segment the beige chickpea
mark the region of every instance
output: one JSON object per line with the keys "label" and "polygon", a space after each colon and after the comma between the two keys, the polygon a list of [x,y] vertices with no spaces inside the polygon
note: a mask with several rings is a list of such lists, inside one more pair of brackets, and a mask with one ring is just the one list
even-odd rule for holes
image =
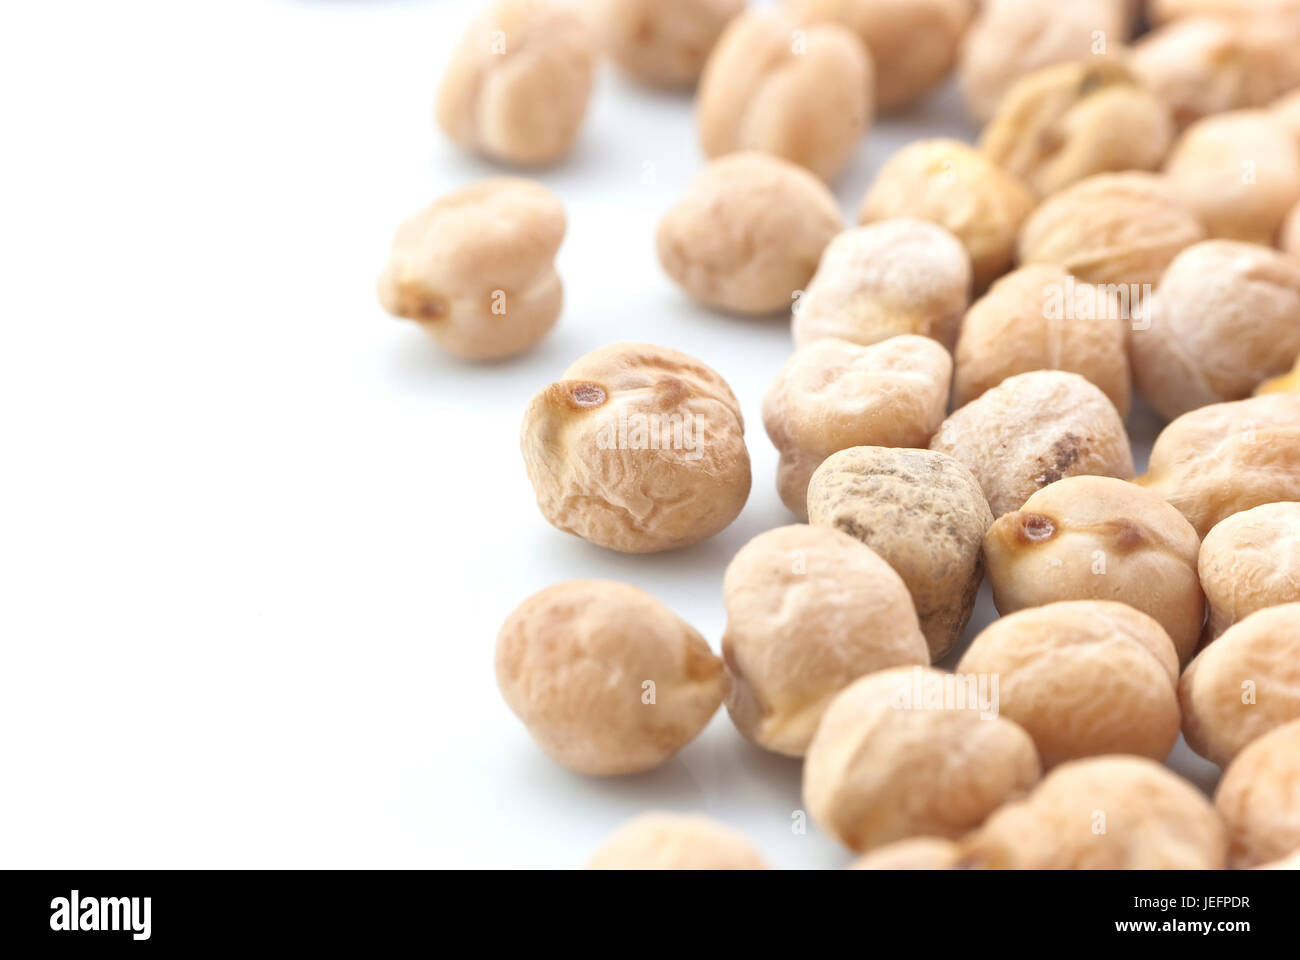
{"label": "beige chickpea", "polygon": [[1196,752],[1224,767],[1247,745],[1273,729],[1300,718],[1300,601],[1259,610],[1234,624],[1196,656],[1182,676],[1179,690],[1183,713],[1183,732],[1188,745]]}
{"label": "beige chickpea", "polygon": [[1035,203],[1027,188],[975,149],[956,140],[935,139],[912,142],[894,154],[884,165],[860,205],[859,220],[863,224],[899,217],[912,217],[937,223],[955,235],[965,246],[971,260],[975,290],[981,291],[1012,265],[1017,231]]}
{"label": "beige chickpea", "polygon": [[933,837],[915,837],[878,847],[856,860],[849,868],[856,870],[933,870],[956,869],[961,866],[962,854],[961,848],[951,840]]}
{"label": "beige chickpea", "polygon": [[1236,868],[1252,867],[1280,859],[1300,850],[1300,720],[1294,720],[1259,737],[1244,748],[1226,769],[1215,794],[1215,806],[1226,827],[1230,843],[1230,865]]}
{"label": "beige chickpea", "polygon": [[899,667],[870,674],[851,684],[831,702],[807,752],[803,774],[803,794],[806,807],[818,827],[857,853],[901,839],[923,836],[956,839],[975,827],[1003,803],[1033,786],[1039,776],[1039,763],[1030,737],[1013,722],[982,709],[978,696],[963,679],[923,667]]}
{"label": "beige chickpea", "polygon": [[1037,490],[1066,477],[1089,474],[1127,479],[1133,476],[1132,452],[1121,418],[1103,392],[1079,375],[1060,371],[1036,371],[1012,376],[949,416],[931,440],[930,449],[953,456],[969,468],[979,482],[995,518],[1018,509]]}
{"label": "beige chickpea", "polygon": [[469,26],[444,74],[436,105],[436,118],[443,131],[459,145],[501,162],[527,166],[550,164],[568,153],[577,137],[586,109],[593,82],[596,43],[586,19],[572,8],[552,0],[497,0]]}
{"label": "beige chickpea", "polygon": [[969,298],[971,282],[971,261],[960,241],[937,223],[909,218],[893,218],[843,232],[830,242],[806,291],[795,304],[792,323],[795,344],[800,347],[827,336],[869,345],[903,333],[932,337],[951,350]]}
{"label": "beige chickpea", "polygon": [[976,479],[965,466],[950,456],[927,450],[860,446],[833,453],[816,469],[808,486],[808,513],[811,524],[839,529],[868,545],[901,576],[911,595],[933,661],[938,661],[955,645],[971,616],[983,573],[981,541],[994,519]]}
{"label": "beige chickpea", "polygon": [[[956,345],[953,402],[960,408],[1011,376],[1038,370],[1061,370],[1079,374],[1102,390],[1123,417],[1129,411],[1130,381],[1123,322],[1107,309],[1096,310],[1091,317],[1066,308],[1077,300],[1076,291],[1085,286],[1054,264],[1029,264],[1002,277],[966,313]],[[1093,304],[1104,303],[1094,295]]]}
{"label": "beige chickpea", "polygon": [[851,29],[870,52],[875,64],[875,100],[881,110],[894,111],[907,107],[932,91],[953,69],[962,37],[973,13],[973,0],[786,0],[787,7],[802,20],[813,22],[834,22]]}
{"label": "beige chickpea", "polygon": [[1045,769],[1070,760],[1113,753],[1133,754],[1163,761],[1178,738],[1180,716],[1176,687],[1178,680],[1178,655],[1167,633],[1155,620],[1122,602],[1080,600],[1047,604],[1002,616],[976,637],[956,668],[959,675],[997,676],[1000,715],[1017,722],[1032,738]]}
{"label": "beige chickpea", "polygon": [[1224,827],[1209,801],[1191,784],[1149,758],[1113,755],[1066,762],[1048,774],[1026,800],[1006,805],[991,816],[985,826],[962,843],[966,863],[998,869],[1058,870],[1063,869],[1140,870],[1223,869],[1228,847]]}
{"label": "beige chickpea", "polygon": [[728,619],[722,642],[723,657],[731,683],[726,705],[736,726],[747,738],[768,750],[802,757],[829,702],[846,686],[862,675],[892,666],[929,663],[929,652],[905,584],[891,566],[856,539],[838,530],[795,524],[762,533],[740,550],[727,568],[723,587]]}
{"label": "beige chickpea", "polygon": [[1260,384],[1255,391],[1255,396],[1273,393],[1300,393],[1300,356],[1297,361],[1292,370],[1280,377],[1270,379]]}
{"label": "beige chickpea", "polygon": [[602,845],[587,864],[588,869],[601,870],[737,870],[766,869],[767,865],[749,841],[735,830],[706,816],[659,812],[650,812],[637,817],[619,827]]}
{"label": "beige chickpea", "polygon": [[1199,576],[1209,604],[1210,613],[1205,635],[1213,640],[1234,624],[1265,608],[1300,602],[1300,502],[1281,502],[1265,504],[1229,516],[1211,529],[1201,545],[1198,562]]}
{"label": "beige chickpea", "polygon": [[745,13],[731,22],[712,53],[701,77],[697,105],[697,124],[702,148],[709,158],[746,150],[764,151],[797,164],[828,181],[839,175],[870,124],[873,110],[871,89],[873,70],[869,55],[849,30],[830,23],[805,27],[786,16]]}
{"label": "beige chickpea", "polygon": [[1276,16],[1300,18],[1300,0],[1148,0],[1148,14],[1152,23],[1161,24],[1190,17],[1205,16],[1227,18],[1254,18],[1262,16]]}
{"label": "beige chickpea", "polygon": [[1295,143],[1300,144],[1300,89],[1296,89],[1282,96],[1270,104],[1270,110],[1273,116],[1292,136]]}
{"label": "beige chickpea", "polygon": [[1166,499],[1188,519],[1202,537],[1216,524],[1235,513],[1266,503],[1300,500],[1300,394],[1277,393],[1234,402],[1214,404],[1190,412],[1173,421],[1159,435],[1151,451],[1148,472],[1135,481]]}
{"label": "beige chickpea", "polygon": [[1205,601],[1197,574],[1199,539],[1188,520],[1158,495],[1128,482],[1107,477],[1074,476],[1049,485],[1030,496],[1019,510],[1000,517],[984,537],[984,555],[997,609],[1004,615],[1061,601],[1118,601],[1154,619],[1171,639],[1180,663],[1192,659],[1205,617]]}
{"label": "beige chickpea", "polygon": [[667,760],[702,730],[723,700],[728,685],[722,661],[712,653],[702,636],[652,596],[630,585],[603,580],[572,580],[549,587],[524,601],[502,625],[496,648],[496,676],[503,698],[541,748],[556,762],[576,772],[600,776],[632,773],[652,769]]}
{"label": "beige chickpea", "polygon": [[1154,285],[1179,251],[1206,238],[1206,230],[1198,215],[1181,200],[1168,177],[1140,171],[1097,175],[1079,181],[1046,199],[1026,220],[1019,235],[1019,258],[1022,263],[1055,263],[1079,279],[1091,283],[1107,285]]}
{"label": "beige chickpea", "polygon": [[729,21],[744,9],[746,0],[594,0],[595,23],[604,48],[622,70],[637,81],[658,87],[689,87],[697,82],[710,52]]}
{"label": "beige chickpea", "polygon": [[843,221],[834,197],[816,177],[796,165],[759,152],[730,154],[710,162],[659,224],[656,241],[659,259],[666,273],[696,300],[708,306],[743,314],[767,314],[790,308],[796,293],[806,287],[828,242],[843,229]]}
{"label": "beige chickpea", "polygon": [[1128,339],[1130,358],[1138,387],[1152,407],[1167,419],[1210,404],[1246,398],[1266,379],[1284,373],[1300,353],[1300,260],[1256,244],[1232,241],[1208,241],[1188,247],[1175,258],[1162,277],[1150,309],[1146,329],[1134,329]]}
{"label": "beige chickpea", "polygon": [[836,339],[821,339],[797,350],[779,372],[764,400],[763,417],[767,433],[780,454],[776,484],[784,504],[799,517],[806,517],[808,481],[815,469],[831,454],[852,446],[924,447],[944,419],[950,386],[951,359],[944,348],[929,338],[904,334],[866,347]]}
{"label": "beige chickpea", "polygon": [[402,223],[394,236],[388,261],[377,284],[381,306],[394,315],[416,321],[445,351],[465,360],[494,360],[518,354],[535,345],[554,325],[562,308],[562,286],[553,262],[565,232],[565,214],[558,200],[542,186],[524,179],[498,178],[486,180],[447,194]]}
{"label": "beige chickpea", "polygon": [[1134,75],[1117,61],[1101,59],[1050,66],[1021,78],[1006,94],[980,139],[981,151],[1043,197],[1094,174],[1110,172],[1159,169],[1173,143],[1174,127],[1169,108],[1139,85]]}
{"label": "beige chickpea", "polygon": [[1295,258],[1300,258],[1300,201],[1290,211],[1284,221],[1279,233],[1279,239],[1278,246],[1282,251]]}
{"label": "beige chickpea", "polygon": [[725,381],[704,363],[677,351],[646,344],[619,343],[593,351],[572,364],[561,379],[535,394],[526,412],[521,433],[521,450],[542,514],[553,526],[602,546],[628,553],[646,553],[686,546],[712,536],[730,524],[740,512],[750,491],[751,477],[739,404]]}

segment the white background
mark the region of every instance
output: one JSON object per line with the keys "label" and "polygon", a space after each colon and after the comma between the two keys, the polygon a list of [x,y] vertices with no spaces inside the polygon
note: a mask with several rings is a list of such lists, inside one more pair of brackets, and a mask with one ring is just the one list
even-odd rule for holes
{"label": "white background", "polygon": [[[615,780],[584,779],[552,765],[502,704],[492,671],[498,625],[521,599],[554,581],[587,575],[628,580],[656,594],[717,644],[724,624],[720,579],[729,557],[752,535],[791,520],[774,493],[775,454],[761,429],[760,398],[791,348],[787,321],[728,318],[693,307],[660,271],[653,250],[653,226],[701,164],[689,97],[642,92],[604,68],[577,150],[564,164],[536,175],[565,202],[570,229],[557,264],[566,284],[566,308],[556,332],[524,359],[483,368],[456,363],[376,305],[373,286],[396,222],[445,191],[498,171],[458,152],[433,127],[431,105],[442,66],[475,4],[384,0],[204,0],[115,3],[50,1],[8,6],[0,17],[0,319],[0,486],[0,867],[575,867],[621,821],[650,807],[709,812],[740,827],[776,866],[840,866],[850,858],[825,838],[792,833],[800,766],[747,745],[721,710],[703,736],[658,772]],[[740,520],[714,540],[668,555],[621,557],[551,529],[538,513],[518,452],[518,426],[527,399],[585,351],[615,340],[644,340],[683,349],[719,369],[743,402],[756,484]],[[951,89],[908,118],[878,123],[836,191],[850,219],[875,170],[896,147],[919,135],[974,135]],[[1217,772],[1179,746],[1175,765],[1208,786]],[[1152,421],[1138,414],[1134,437],[1150,439]],[[985,592],[972,632],[993,614]]]}

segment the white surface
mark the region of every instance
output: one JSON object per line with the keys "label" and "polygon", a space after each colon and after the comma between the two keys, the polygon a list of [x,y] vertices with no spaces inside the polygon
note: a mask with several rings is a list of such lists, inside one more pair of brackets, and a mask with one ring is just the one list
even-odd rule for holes
{"label": "white surface", "polygon": [[[0,33],[6,147],[0,184],[3,338],[0,360],[3,520],[0,526],[0,867],[567,866],[579,864],[615,824],[651,806],[711,812],[744,830],[776,866],[838,866],[849,857],[815,832],[793,834],[800,767],[747,745],[721,710],[704,735],[659,772],[606,782],[569,775],[540,754],[498,696],[491,666],[496,630],[516,602],[552,582],[581,575],[625,579],[652,591],[717,643],[724,623],[720,583],[727,559],[753,534],[789,521],[774,492],[775,454],[761,429],[760,397],[791,349],[787,322],[728,319],[691,306],[659,270],[652,228],[700,164],[689,98],[641,92],[605,69],[576,154],[538,177],[565,201],[571,227],[559,260],[567,301],[559,329],[527,358],[490,368],[458,365],[376,305],[372,287],[396,222],[443,191],[496,171],[461,155],[432,128],[431,103],[442,64],[472,9],[468,2],[49,2],[6,6]],[[673,345],[717,367],[743,401],[756,485],[742,517],[720,537],[679,553],[644,557],[617,556],[555,531],[539,516],[518,453],[517,429],[526,399],[586,350],[624,338]],[[951,90],[916,115],[878,125],[836,190],[850,219],[874,171],[898,145],[918,135],[972,133]],[[1183,755],[1180,767],[1206,779],[1215,768]]]}

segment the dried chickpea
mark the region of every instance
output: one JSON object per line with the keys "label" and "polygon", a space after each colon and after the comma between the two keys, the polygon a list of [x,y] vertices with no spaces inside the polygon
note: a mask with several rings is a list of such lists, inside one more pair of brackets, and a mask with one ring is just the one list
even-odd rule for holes
{"label": "dried chickpea", "polygon": [[697,125],[703,150],[710,158],[748,149],[769,153],[802,166],[826,181],[839,174],[871,123],[873,108],[871,89],[873,73],[869,55],[849,30],[830,23],[802,28],[798,22],[780,15],[742,14],[729,24],[707,62],[699,85]]}
{"label": "dried chickpea", "polygon": [[745,0],[595,0],[595,20],[604,48],[621,69],[634,79],[653,86],[683,87],[695,84],[714,45],[729,21],[744,9]]}
{"label": "dried chickpea", "polygon": [[1159,169],[1174,140],[1174,127],[1169,108],[1141,86],[1131,72],[1117,61],[1100,59],[1051,66],[1023,77],[1008,91],[981,137],[980,146],[984,153],[1043,197],[1091,175],[1110,172]]}
{"label": "dried chickpea", "polygon": [[586,19],[573,8],[549,0],[498,0],[470,24],[443,77],[435,110],[438,123],[453,141],[495,160],[518,165],[544,165],[555,161],[570,151],[583,120],[593,82],[596,43]]}
{"label": "dried chickpea", "polygon": [[852,446],[924,447],[943,421],[949,392],[952,363],[947,351],[931,338],[904,334],[866,347],[838,339],[820,339],[796,350],[778,374],[764,399],[763,416],[766,431],[780,455],[776,485],[785,505],[798,516],[806,517],[808,481],[815,469],[831,454]]}
{"label": "dried chickpea", "polygon": [[875,100],[880,110],[893,111],[909,106],[933,90],[954,68],[961,39],[973,12],[972,0],[785,0],[790,11],[805,21],[838,23],[853,31],[870,53],[875,64]]}
{"label": "dried chickpea", "polygon": [[1107,477],[1079,476],[1063,479],[1034,493],[1018,511],[1004,515],[993,524],[984,538],[984,554],[997,608],[1003,615],[1060,601],[1119,601],[1156,620],[1172,641],[1179,662],[1186,663],[1195,651],[1205,617],[1205,601],[1197,574],[1199,539],[1191,524],[1161,497],[1132,483]]}
{"label": "dried chickpea", "polygon": [[860,446],[833,453],[816,469],[808,486],[808,515],[813,525],[837,528],[867,544],[901,576],[913,599],[932,662],[941,659],[956,643],[970,618],[982,578],[981,541],[993,518],[977,480],[965,466],[950,456],[925,450]]}
{"label": "dried chickpea", "polygon": [[929,663],[929,652],[905,584],[891,566],[856,539],[836,530],[795,524],[761,533],[742,548],[727,568],[724,585],[728,621],[722,642],[723,659],[731,682],[726,704],[736,726],[747,738],[768,750],[802,757],[829,702],[839,691],[862,675],[892,666]]}
{"label": "dried chickpea", "polygon": [[1265,503],[1300,500],[1300,395],[1279,393],[1234,402],[1214,404],[1189,412],[1169,424],[1157,438],[1150,455],[1148,472],[1135,481],[1165,498],[1191,522],[1200,536],[1205,536],[1213,526],[1230,515]]}
{"label": "dried chickpea", "polygon": [[1182,249],[1206,238],[1205,228],[1197,215],[1179,197],[1172,183],[1165,176],[1141,172],[1126,172],[1088,177],[1047,198],[1026,220],[1019,235],[1019,258],[1022,263],[1042,262],[1055,263],[1079,279],[1096,284],[1154,285],[1170,262]]}
{"label": "dried chickpea", "polygon": [[[923,667],[898,667],[866,675],[846,688],[830,704],[808,750],[803,771],[803,796],[811,818],[821,829],[857,853],[898,840],[921,836],[955,839],[972,829],[1007,800],[1032,787],[1039,777],[1039,763],[1030,737],[1014,723],[984,710],[974,697],[961,701],[970,685],[948,675]],[[945,683],[955,692],[951,702],[941,695]]]}
{"label": "dried chickpea", "polygon": [[914,217],[944,226],[962,242],[970,256],[975,289],[980,292],[1012,265],[1017,230],[1033,208],[1034,200],[1027,188],[975,149],[956,140],[934,139],[913,142],[895,153],[884,165],[862,202],[858,217],[862,224],[898,217]]}
{"label": "dried chickpea", "polygon": [[956,347],[953,400],[955,406],[963,406],[1011,376],[1037,370],[1061,370],[1079,374],[1101,389],[1123,417],[1129,411],[1130,381],[1123,323],[1103,309],[1094,317],[1075,316],[1062,308],[1081,285],[1065,271],[1054,264],[1029,264],[1002,277],[966,313]]}
{"label": "dried chickpea", "polygon": [[1113,755],[1068,762],[1049,773],[1026,800],[1006,805],[992,815],[981,829],[961,844],[970,865],[1002,869],[1114,869],[1137,870],[1176,869],[1223,869],[1228,848],[1224,828],[1210,803],[1194,786],[1154,761],[1141,757]]}
{"label": "dried chickpea", "polygon": [[659,766],[699,733],[716,711],[728,687],[722,661],[712,653],[702,636],[652,596],[630,585],[602,580],[573,580],[553,585],[525,600],[502,625],[496,648],[496,675],[503,697],[537,743],[556,762],[579,773],[602,776],[639,772]]}
{"label": "dried chickpea", "polygon": [[951,350],[970,295],[971,261],[960,241],[937,223],[909,218],[896,218],[845,231],[831,240],[807,289],[795,305],[792,324],[795,343],[800,347],[825,336],[868,345],[905,333],[931,337]]}
{"label": "dried chickpea", "polygon": [[1265,394],[1278,393],[1300,393],[1300,357],[1291,371],[1282,376],[1265,381],[1258,386],[1255,391],[1256,396]]}
{"label": "dried chickpea", "polygon": [[1192,750],[1224,767],[1245,747],[1267,732],[1300,717],[1300,601],[1259,610],[1236,623],[1198,654],[1181,677],[1179,691],[1183,714],[1183,734]]}
{"label": "dried chickpea", "polygon": [[730,154],[710,162],[658,225],[657,252],[664,270],[694,299],[709,306],[744,314],[766,314],[789,308],[796,292],[806,287],[828,242],[843,229],[843,221],[834,197],[818,179],[798,166],[759,152]]}
{"label": "dried chickpea", "polygon": [[1180,715],[1177,695],[1178,655],[1167,633],[1155,620],[1122,602],[1079,600],[1028,608],[999,618],[976,637],[956,668],[959,675],[997,676],[1000,714],[1018,723],[1032,738],[1045,769],[1070,760],[1113,753],[1135,754],[1163,761],[1178,738]]}
{"label": "dried chickpea", "polygon": [[1269,106],[1274,117],[1292,136],[1295,141],[1300,145],[1300,88],[1277,99]]}
{"label": "dried chickpea", "polygon": [[1263,864],[1259,865],[1253,869],[1277,869],[1300,870],[1300,847],[1296,851],[1279,859]]}
{"label": "dried chickpea", "polygon": [[1149,17],[1152,23],[1159,24],[1194,16],[1206,16],[1230,18],[1251,18],[1261,16],[1277,16],[1300,17],[1300,0],[1148,0]]}
{"label": "dried chickpea", "polygon": [[1300,260],[1256,244],[1231,241],[1208,241],[1190,246],[1179,254],[1164,273],[1148,314],[1146,329],[1134,329],[1128,339],[1130,358],[1138,387],[1153,408],[1168,420],[1205,405],[1246,398],[1266,379],[1285,372],[1300,353]]}
{"label": "dried chickpea", "polygon": [[915,837],[878,847],[855,861],[848,869],[861,870],[938,870],[959,868],[962,857],[961,848],[951,840],[934,837]]}
{"label": "dried chickpea", "polygon": [[949,416],[932,439],[930,449],[953,456],[969,468],[978,480],[995,518],[1018,509],[1036,490],[1066,477],[1087,474],[1127,479],[1133,476],[1132,453],[1122,420],[1113,405],[1099,389],[1077,374],[1058,371],[1038,371],[1012,376]]}
{"label": "dried chickpea", "polygon": [[1279,236],[1279,246],[1282,251],[1295,258],[1300,258],[1300,201],[1291,210],[1284,221]]}
{"label": "dried chickpea", "polygon": [[552,525],[602,546],[628,553],[654,552],[689,545],[721,532],[742,511],[752,480],[739,406],[727,383],[707,365],[679,351],[645,344],[617,343],[589,353],[570,366],[561,379],[535,394],[526,412],[521,433],[522,454],[542,513]]}
{"label": "dried chickpea", "polygon": [[1209,603],[1210,614],[1206,629],[1207,638],[1213,640],[1234,624],[1262,609],[1300,601],[1300,503],[1281,502],[1266,504],[1233,514],[1214,526],[1206,536],[1199,552],[1199,577]]}
{"label": "dried chickpea", "polygon": [[1235,868],[1252,867],[1285,857],[1300,849],[1300,720],[1294,720],[1259,737],[1244,748],[1226,769],[1215,794],[1215,806],[1227,829],[1230,845],[1230,863]]}
{"label": "dried chickpea", "polygon": [[604,843],[588,863],[588,869],[603,870],[738,870],[767,869],[767,864],[746,838],[731,828],[707,816],[657,812],[650,812],[637,817],[619,827]]}

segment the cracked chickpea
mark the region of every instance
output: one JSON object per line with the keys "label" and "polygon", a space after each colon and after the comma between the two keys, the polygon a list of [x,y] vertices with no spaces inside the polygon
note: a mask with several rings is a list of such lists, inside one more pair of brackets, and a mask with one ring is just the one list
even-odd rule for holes
{"label": "cracked chickpea", "polygon": [[1300,502],[1281,502],[1264,504],[1229,516],[1210,530],[1201,546],[1198,563],[1199,577],[1209,603],[1210,614],[1206,629],[1207,639],[1213,640],[1234,624],[1260,610],[1279,605],[1300,602]]}
{"label": "cracked chickpea", "polygon": [[589,870],[734,870],[766,869],[767,865],[748,839],[728,826],[706,816],[651,811],[628,821],[609,836],[587,864]]}
{"label": "cracked chickpea", "polygon": [[1231,865],[1236,868],[1251,867],[1278,860],[1300,850],[1300,720],[1294,720],[1267,733],[1247,745],[1225,770],[1215,794],[1215,805],[1229,835]]}
{"label": "cracked chickpea", "polygon": [[743,421],[737,400],[725,381],[707,365],[678,351],[646,344],[619,343],[593,351],[572,364],[561,379],[535,394],[526,412],[521,433],[521,450],[542,514],[553,526],[602,546],[627,553],[646,553],[686,546],[712,536],[730,524],[741,511],[751,487],[750,463],[743,436]]}
{"label": "cracked chickpea", "polygon": [[726,692],[727,681],[722,662],[698,633],[652,596],[627,584],[598,580],[573,580],[553,585],[525,600],[506,620],[498,636],[495,658],[497,681],[505,701],[537,743],[555,762],[579,773],[603,776],[641,772],[662,764],[699,733],[715,713]]}
{"label": "cracked chickpea", "polygon": [[595,0],[596,23],[604,48],[623,71],[640,82],[659,87],[688,87],[698,80],[710,52],[729,21],[744,9],[745,0]]}

